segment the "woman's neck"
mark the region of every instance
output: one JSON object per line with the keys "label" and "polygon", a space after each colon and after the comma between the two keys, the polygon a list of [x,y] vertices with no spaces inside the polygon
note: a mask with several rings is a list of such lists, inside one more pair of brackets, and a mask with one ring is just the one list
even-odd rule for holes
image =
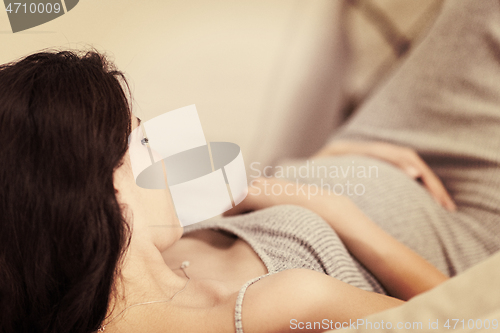
{"label": "woman's neck", "polygon": [[109,327],[113,325],[120,326],[120,322],[125,318],[143,311],[145,309],[130,309],[130,313],[127,308],[133,305],[151,301],[166,300],[170,299],[173,295],[184,288],[187,282],[187,278],[178,275],[171,270],[165,263],[158,248],[146,237],[141,237],[141,235],[133,235],[131,241],[130,245],[124,257],[120,272],[115,285],[115,291],[116,295],[112,295],[107,317],[103,324],[111,323]]}

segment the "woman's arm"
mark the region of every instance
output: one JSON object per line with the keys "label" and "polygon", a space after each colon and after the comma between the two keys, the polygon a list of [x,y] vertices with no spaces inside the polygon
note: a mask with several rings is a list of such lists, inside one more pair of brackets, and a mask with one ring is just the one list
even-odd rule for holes
{"label": "woman's arm", "polygon": [[306,206],[319,215],[332,226],[350,252],[377,278],[390,294],[403,300],[407,300],[416,295],[433,288],[449,278],[416,253],[392,237],[373,222],[346,197],[326,197],[322,196],[310,201]]}
{"label": "woman's arm", "polygon": [[256,332],[261,333],[292,332],[323,332],[329,329],[352,327],[357,324],[363,325],[359,320],[369,315],[404,304],[401,300],[384,295],[360,289],[324,274],[309,269],[289,269],[266,277],[247,288],[243,302],[242,321],[244,331],[248,333]]}
{"label": "woman's arm", "polygon": [[[280,204],[294,204],[310,209],[322,217],[337,233],[349,251],[377,278],[390,294],[401,299],[405,300],[434,287],[449,278],[424,259],[381,229],[363,213],[348,198],[331,193],[309,197],[300,194],[300,191],[291,190],[289,186],[296,186],[295,184],[275,179],[260,179],[252,183],[249,194],[244,201],[225,215],[233,215],[241,212],[261,209]],[[279,195],[275,195],[269,190],[274,184],[278,184],[289,191],[284,191]],[[285,193],[292,193],[295,195],[289,195]]]}

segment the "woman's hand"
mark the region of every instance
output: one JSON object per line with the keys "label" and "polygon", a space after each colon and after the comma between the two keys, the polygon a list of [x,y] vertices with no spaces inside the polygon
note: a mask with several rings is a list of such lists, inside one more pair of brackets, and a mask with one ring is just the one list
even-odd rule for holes
{"label": "woman's hand", "polygon": [[414,179],[420,179],[424,185],[435,199],[439,203],[447,209],[451,211],[456,210],[456,206],[440,180],[437,176],[418,155],[415,151],[409,148],[382,142],[365,142],[343,141],[337,141],[328,145],[318,152],[313,158],[336,155],[353,154],[371,156],[390,163],[401,169],[409,176]]}

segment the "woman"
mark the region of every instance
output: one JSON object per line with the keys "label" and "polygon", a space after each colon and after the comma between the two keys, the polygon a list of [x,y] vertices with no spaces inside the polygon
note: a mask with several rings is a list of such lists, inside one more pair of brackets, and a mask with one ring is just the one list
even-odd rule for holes
{"label": "woman", "polygon": [[[308,198],[298,185],[274,179],[261,179],[252,184],[248,198],[227,215],[249,210],[253,213],[199,223],[187,228],[184,238],[167,191],[144,190],[135,186],[127,150],[127,137],[139,121],[131,115],[121,76],[97,54],[41,53],[0,68],[0,215],[0,316],[4,332],[66,332],[117,331],[178,332],[275,332],[297,330],[312,322],[309,332],[344,326],[354,319],[395,306],[445,280],[447,275],[454,275],[496,251],[500,247],[498,221],[500,165],[498,59],[500,3],[496,0],[448,2],[429,36],[381,91],[336,136],[337,140],[324,149],[315,166],[377,166],[381,177],[361,180],[367,194],[348,197],[323,193]],[[280,187],[295,195],[264,193],[271,186]],[[451,192],[456,206],[433,171]],[[406,174],[420,179],[428,191]],[[304,181],[322,184],[316,177]],[[357,180],[348,172],[348,180]]]}
{"label": "woman", "polygon": [[[255,183],[243,208],[261,208],[287,204],[232,218],[217,225],[196,226],[181,240],[182,229],[176,216],[168,190],[144,190],[135,185],[127,147],[128,134],[140,123],[131,113],[123,75],[97,53],[43,52],[0,67],[0,160],[1,201],[0,248],[0,313],[2,329],[7,332],[90,332],[98,330],[112,332],[235,332],[277,332],[289,330],[299,323],[331,320],[330,326],[315,327],[309,331],[320,331],[402,303],[401,299],[408,299],[444,281],[447,277],[423,259],[380,229],[346,198],[327,194],[309,199],[303,196],[260,196],[254,191],[268,183],[289,185],[278,180],[261,180]],[[351,253],[370,271],[393,297],[371,291],[382,291],[363,267],[353,260],[337,239],[337,233]],[[281,244],[265,244],[267,238],[251,239],[249,230],[243,230],[253,222],[254,230],[268,236],[267,241]],[[263,246],[274,253],[262,253]],[[329,277],[322,265],[329,265]],[[327,257],[331,249],[336,256]]]}

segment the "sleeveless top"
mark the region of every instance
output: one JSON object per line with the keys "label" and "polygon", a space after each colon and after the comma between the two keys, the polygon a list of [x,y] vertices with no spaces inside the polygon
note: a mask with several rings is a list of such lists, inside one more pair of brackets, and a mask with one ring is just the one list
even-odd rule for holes
{"label": "sleeveless top", "polygon": [[216,218],[185,227],[185,234],[196,230],[209,229],[222,230],[234,234],[248,243],[266,266],[268,273],[249,281],[241,288],[236,302],[235,315],[236,333],[242,333],[242,304],[244,295],[247,288],[254,283],[267,276],[287,269],[302,268],[309,269],[326,274],[362,289],[381,293],[385,293],[384,289],[362,265],[350,256],[343,244],[334,231],[323,219],[314,213],[302,207],[291,205],[281,205],[243,215],[227,218]]}

